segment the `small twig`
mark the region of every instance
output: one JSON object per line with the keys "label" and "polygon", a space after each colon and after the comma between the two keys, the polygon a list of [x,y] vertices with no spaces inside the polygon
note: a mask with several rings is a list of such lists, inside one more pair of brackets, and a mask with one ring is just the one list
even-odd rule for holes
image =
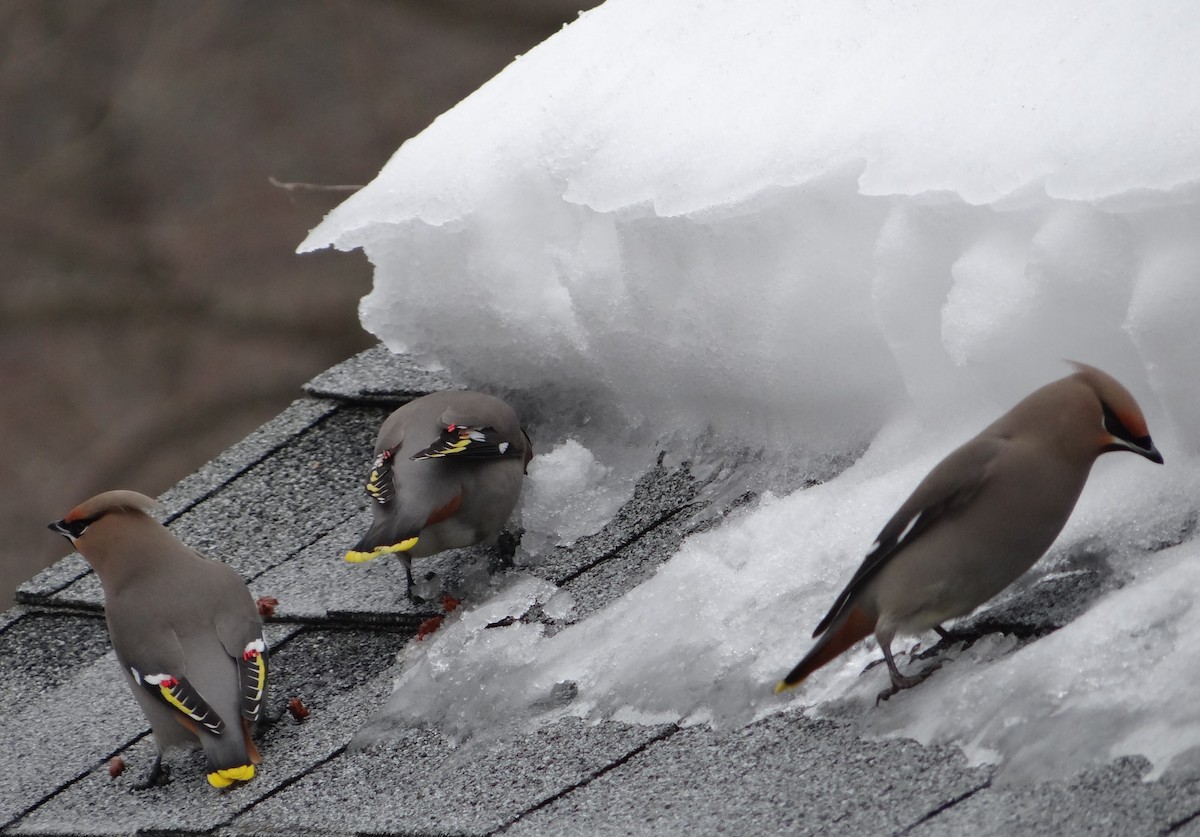
{"label": "small twig", "polygon": [[271,185],[277,188],[287,191],[347,192],[353,192],[363,188],[362,185],[328,185],[294,182],[282,182],[270,175],[268,179]]}

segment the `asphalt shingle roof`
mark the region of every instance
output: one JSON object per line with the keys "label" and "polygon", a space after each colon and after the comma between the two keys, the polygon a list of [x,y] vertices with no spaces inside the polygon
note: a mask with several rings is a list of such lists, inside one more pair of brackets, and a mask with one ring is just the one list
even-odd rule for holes
{"label": "asphalt shingle roof", "polygon": [[[7,834],[117,835],[131,833],[529,835],[834,833],[838,834],[1200,834],[1200,780],[1142,781],[1146,762],[1129,758],[1058,781],[1005,785],[991,767],[969,767],[957,748],[866,738],[852,718],[814,719],[794,709],[733,730],[578,720],[558,711],[455,744],[430,728],[391,728],[376,748],[355,747],[353,736],[386,700],[397,672],[396,655],[440,605],[415,606],[403,597],[403,573],[395,560],[351,567],[338,560],[370,514],[359,486],[379,423],[394,405],[425,391],[456,386],[444,374],[426,373],[379,346],[317,377],[285,412],[163,495],[161,517],[187,543],[238,568],[255,594],[280,600],[267,632],[273,649],[272,713],[278,718],[258,735],[264,761],[254,782],[220,793],[206,784],[200,755],[175,754],[171,784],[138,793],[130,785],[154,758],[148,726],[120,677],[104,628],[100,588],[78,555],[63,560],[22,587],[19,605],[0,617],[0,832]],[[648,577],[701,520],[701,484],[686,468],[648,467],[631,499],[602,530],[556,552],[533,572],[571,592],[577,604],[571,619],[584,619]],[[1111,580],[1093,554],[1080,554],[1054,590],[1038,584],[978,618],[1033,636],[1071,618]],[[418,563],[418,574],[435,571],[452,592],[459,582],[454,555]],[[302,723],[283,710],[296,697],[311,711]],[[122,757],[126,772],[110,778],[109,759]]]}

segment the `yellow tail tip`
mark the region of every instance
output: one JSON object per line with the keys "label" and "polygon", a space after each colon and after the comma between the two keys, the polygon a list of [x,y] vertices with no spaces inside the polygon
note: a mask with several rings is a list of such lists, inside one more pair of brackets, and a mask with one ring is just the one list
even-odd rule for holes
{"label": "yellow tail tip", "polygon": [[218,770],[206,775],[211,786],[218,788],[225,788],[237,781],[245,782],[255,778],[255,767],[251,764],[237,767]]}
{"label": "yellow tail tip", "polygon": [[781,680],[776,685],[774,689],[775,694],[780,694],[793,688],[803,681],[798,681],[795,683],[789,683],[785,680]]}
{"label": "yellow tail tip", "polygon": [[351,550],[346,553],[344,560],[351,563],[364,563],[388,554],[407,551],[413,548],[418,543],[418,537],[412,537],[395,544],[380,546],[375,548],[369,552],[364,552]]}

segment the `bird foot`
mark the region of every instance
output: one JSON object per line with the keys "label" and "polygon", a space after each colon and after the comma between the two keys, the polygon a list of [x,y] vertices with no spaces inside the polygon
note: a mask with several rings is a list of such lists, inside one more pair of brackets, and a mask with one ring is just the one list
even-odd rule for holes
{"label": "bird foot", "polygon": [[926,667],[913,675],[901,675],[894,672],[891,677],[891,685],[878,693],[876,700],[876,706],[901,691],[915,686],[921,683],[942,666],[940,661]]}
{"label": "bird foot", "polygon": [[[919,642],[913,645],[907,652],[899,652],[904,653],[911,659],[924,659],[931,655],[931,650],[927,650],[918,654],[918,649],[921,647]],[[887,662],[884,657],[880,657],[869,662],[865,665],[862,672],[864,674],[874,668]]]}
{"label": "bird foot", "polygon": [[160,755],[140,779],[133,783],[133,789],[138,790],[146,790],[150,788],[164,786],[170,782],[170,766],[163,764]]}

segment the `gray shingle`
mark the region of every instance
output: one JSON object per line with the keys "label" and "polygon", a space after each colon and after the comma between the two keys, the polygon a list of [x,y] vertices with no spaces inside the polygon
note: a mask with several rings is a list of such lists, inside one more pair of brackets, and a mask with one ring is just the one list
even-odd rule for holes
{"label": "gray shingle", "polygon": [[305,385],[304,390],[313,396],[358,402],[379,402],[395,406],[399,403],[433,391],[464,388],[446,372],[422,370],[413,356],[392,353],[383,345],[379,344],[337,365],[317,376]]}
{"label": "gray shingle", "polygon": [[929,812],[988,783],[988,770],[967,768],[960,754],[948,748],[924,748],[910,741],[864,742],[848,724],[812,719],[794,712],[768,718],[736,731],[721,733],[704,726],[686,729],[660,741],[577,790],[520,819],[506,835],[729,834],[893,834],[918,821]]}
{"label": "gray shingle", "polygon": [[577,719],[565,719],[530,730],[511,729],[453,746],[429,729],[398,731],[387,747],[349,752],[239,817],[232,826],[238,833],[290,833],[292,829],[314,828],[331,833],[384,834],[487,834],[515,819],[518,815],[562,793],[663,734],[664,728],[611,723],[590,725]]}
{"label": "gray shingle", "polygon": [[916,837],[947,837],[968,832],[981,835],[1046,835],[1083,834],[1154,835],[1169,833],[1173,827],[1200,812],[1200,787],[1196,782],[1166,780],[1148,783],[1141,780],[1149,765],[1140,759],[1121,759],[1103,768],[1091,770],[1065,780],[1028,784],[1008,784],[988,788],[939,813],[910,832]]}
{"label": "gray shingle", "polygon": [[[384,743],[368,751],[349,748],[353,738],[386,701],[397,673],[395,655],[423,621],[442,609],[437,599],[416,606],[403,597],[403,571],[395,558],[352,567],[341,559],[370,518],[361,485],[378,425],[393,405],[432,386],[452,386],[377,347],[318,377],[287,411],[163,495],[163,515],[184,541],[240,570],[256,596],[275,596],[272,711],[297,696],[312,710],[302,724],[285,715],[259,736],[264,762],[254,783],[222,793],[208,787],[199,755],[176,754],[171,784],[139,793],[130,786],[154,756],[148,726],[119,676],[99,614],[100,589],[78,555],[64,560],[22,588],[21,600],[35,603],[0,616],[0,792],[0,830],[16,834],[127,834],[135,831],[243,834],[866,834],[1200,834],[1200,783],[1189,774],[1154,782],[1142,782],[1144,762],[1127,760],[1054,782],[1002,785],[991,768],[970,768],[955,747],[925,747],[908,740],[866,740],[852,719],[813,720],[797,708],[729,731],[582,721],[554,708],[455,745],[430,728],[385,728]],[[632,498],[601,531],[552,552],[541,565],[517,567],[564,586],[577,602],[571,620],[584,620],[650,576],[702,519],[720,514],[689,469],[656,466],[641,477]],[[1090,549],[1050,559],[1054,571],[1032,575],[974,621],[1000,623],[1034,634],[1070,622],[1099,594],[1119,584],[1103,553]],[[482,599],[499,579],[487,577],[495,553],[478,547],[421,560],[413,567],[424,588]],[[106,760],[117,752],[127,761],[127,773],[110,779]]]}
{"label": "gray shingle", "polygon": [[110,650],[104,621],[95,616],[66,613],[34,613],[22,608],[14,608],[14,614],[22,617],[0,632],[0,660],[27,660],[33,663],[27,666],[12,666],[0,683],[0,718],[7,718],[20,711],[31,699],[46,690],[58,687],[78,670],[105,655]]}
{"label": "gray shingle", "polygon": [[658,465],[641,478],[636,485],[633,496],[601,531],[579,539],[570,548],[557,548],[537,568],[541,576],[559,585],[567,583],[617,555],[620,551],[657,526],[678,515],[693,503],[699,488],[686,467],[671,469]]}
{"label": "gray shingle", "polygon": [[[57,793],[106,761],[109,756],[145,733],[148,725],[119,675],[115,656],[110,652],[93,661],[80,666],[70,678],[32,698],[17,711],[5,714],[0,721],[0,747],[7,769],[0,771],[0,824],[6,824],[38,802]],[[97,620],[99,631],[103,624]]]}

